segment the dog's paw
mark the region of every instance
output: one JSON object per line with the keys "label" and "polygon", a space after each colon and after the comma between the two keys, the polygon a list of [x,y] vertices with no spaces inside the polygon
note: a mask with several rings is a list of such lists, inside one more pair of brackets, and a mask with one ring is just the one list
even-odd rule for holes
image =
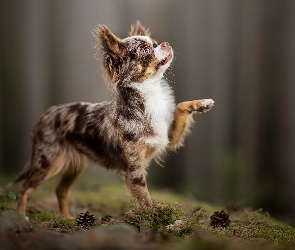
{"label": "dog's paw", "polygon": [[183,102],[178,104],[177,107],[177,108],[183,112],[191,114],[192,113],[204,113],[208,111],[213,107],[214,103],[215,102],[211,99],[200,99],[202,100],[198,100]]}
{"label": "dog's paw", "polygon": [[196,100],[191,102],[189,102],[187,109],[190,113],[205,113],[210,110],[213,106],[214,105],[214,101],[211,99],[204,99],[200,100]]}
{"label": "dog's paw", "polygon": [[195,109],[194,108],[193,112],[202,113],[208,112],[214,105],[214,101],[211,99],[204,99],[202,100],[198,100],[198,102]]}

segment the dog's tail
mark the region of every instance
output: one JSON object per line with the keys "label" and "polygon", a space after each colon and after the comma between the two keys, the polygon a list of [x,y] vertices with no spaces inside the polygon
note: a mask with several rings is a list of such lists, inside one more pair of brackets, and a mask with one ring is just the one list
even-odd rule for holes
{"label": "dog's tail", "polygon": [[27,178],[30,168],[30,161],[28,161],[25,166],[23,170],[20,173],[12,182],[8,183],[5,187],[5,189],[9,189],[12,185],[23,180]]}

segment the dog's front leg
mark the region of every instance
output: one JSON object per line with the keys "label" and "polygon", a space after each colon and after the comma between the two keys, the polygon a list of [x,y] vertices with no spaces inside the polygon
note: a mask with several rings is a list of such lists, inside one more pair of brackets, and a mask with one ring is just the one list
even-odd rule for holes
{"label": "dog's front leg", "polygon": [[125,181],[126,186],[130,192],[131,195],[136,198],[141,206],[150,206],[152,205],[152,201],[147,187],[146,176],[146,171],[143,169],[131,167],[131,168],[126,171],[122,172],[123,177]]}
{"label": "dog's front leg", "polygon": [[182,145],[185,136],[188,132],[193,120],[192,118],[192,114],[197,113],[204,113],[210,110],[214,104],[214,101],[211,99],[201,99],[203,100],[198,100],[183,102],[179,103],[176,107],[174,121],[172,128],[170,132],[169,141],[170,141],[169,146],[172,150]]}

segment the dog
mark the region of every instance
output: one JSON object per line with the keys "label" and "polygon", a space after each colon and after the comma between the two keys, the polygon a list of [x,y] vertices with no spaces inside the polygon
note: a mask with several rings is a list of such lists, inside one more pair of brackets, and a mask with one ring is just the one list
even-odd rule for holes
{"label": "dog", "polygon": [[146,178],[147,174],[146,170],[152,160],[158,158],[170,149],[174,150],[182,146],[185,136],[188,132],[193,121],[192,115],[196,113],[204,113],[210,110],[215,102],[211,99],[206,99],[183,102],[176,105],[172,89],[164,79],[163,75],[170,65],[174,57],[172,48],[168,42],[158,43],[152,38],[149,30],[138,22],[132,26],[128,38],[121,39],[112,33],[106,25],[98,25],[93,33],[97,43],[96,48],[102,55],[102,65],[105,81],[114,94],[114,99],[108,102],[96,103],[80,102],[64,104],[51,107],[41,115],[32,131],[31,138],[32,149],[30,158],[24,169],[13,182],[23,181],[18,194],[17,212],[25,217],[28,196],[38,185],[56,175],[61,177],[56,189],[56,193],[61,214],[68,218],[73,218],[69,212],[68,201],[68,191],[85,168],[89,160],[108,169],[118,171],[122,177],[131,195],[136,198],[141,206],[152,206],[152,201],[147,186]]}

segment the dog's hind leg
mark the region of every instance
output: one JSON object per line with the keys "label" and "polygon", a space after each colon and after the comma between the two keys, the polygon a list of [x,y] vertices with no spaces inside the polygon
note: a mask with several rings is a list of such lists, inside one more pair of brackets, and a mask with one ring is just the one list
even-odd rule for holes
{"label": "dog's hind leg", "polygon": [[36,157],[30,162],[28,167],[25,172],[22,173],[20,177],[17,181],[24,180],[20,188],[18,195],[17,210],[19,214],[25,216],[26,210],[27,201],[29,196],[34,189],[43,182],[48,179],[49,179],[59,173],[63,167],[64,163],[64,154],[60,154],[57,156],[52,155],[49,157],[44,154],[41,154]]}
{"label": "dog's hind leg", "polygon": [[18,194],[18,197],[17,210],[19,214],[25,216],[26,214],[26,210],[27,200],[30,194],[34,189],[34,187],[25,186],[23,185]]}
{"label": "dog's hind leg", "polygon": [[79,162],[74,165],[73,161],[65,169],[62,173],[61,178],[58,185],[56,189],[56,193],[59,205],[59,209],[61,214],[66,217],[70,219],[74,219],[73,218],[70,213],[68,205],[68,194],[71,187],[75,182],[83,171],[85,169],[86,165],[85,159],[82,156],[79,160]]}

